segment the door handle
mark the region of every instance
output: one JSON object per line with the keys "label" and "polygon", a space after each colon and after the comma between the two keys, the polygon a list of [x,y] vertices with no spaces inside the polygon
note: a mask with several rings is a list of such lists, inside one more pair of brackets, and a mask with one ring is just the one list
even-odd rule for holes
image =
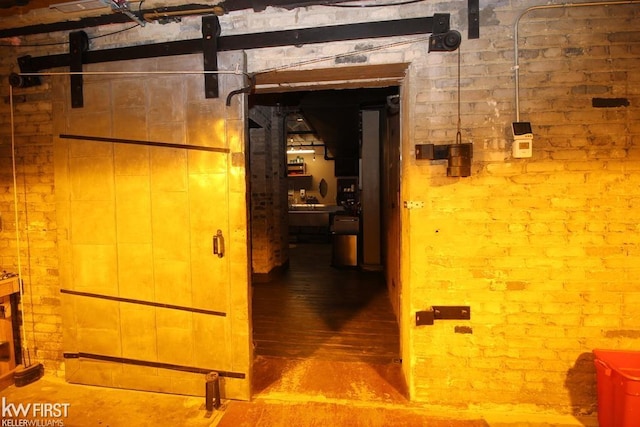
{"label": "door handle", "polygon": [[224,238],[221,230],[217,230],[217,232],[213,237],[213,254],[215,254],[220,258],[224,257],[225,247],[224,242]]}

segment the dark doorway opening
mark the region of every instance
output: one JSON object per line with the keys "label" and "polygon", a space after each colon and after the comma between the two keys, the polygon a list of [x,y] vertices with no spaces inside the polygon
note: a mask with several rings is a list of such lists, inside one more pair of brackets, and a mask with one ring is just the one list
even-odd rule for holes
{"label": "dark doorway opening", "polygon": [[[254,367],[254,393],[316,391],[342,398],[349,394],[354,381],[366,383],[370,393],[403,399],[404,391],[401,370],[399,328],[395,308],[389,294],[396,285],[388,283],[386,243],[390,237],[386,230],[390,219],[383,202],[389,203],[388,194],[383,194],[390,182],[398,182],[399,168],[386,168],[385,160],[399,152],[399,138],[389,138],[389,130],[390,116],[398,114],[399,87],[328,90],[250,95],[250,117],[262,146],[249,148],[256,157],[251,157],[252,199],[252,245],[254,254],[259,256],[265,245],[260,234],[260,228],[280,243],[265,243],[283,252],[279,254],[281,264],[272,268],[268,274],[254,274],[252,305],[254,350],[256,357]],[[360,220],[352,241],[355,261],[343,263],[336,258],[337,242],[345,236],[336,236],[336,222],[347,217]],[[362,112],[377,111],[373,133],[379,137],[373,160],[363,158],[367,123]],[[331,385],[325,383],[321,371],[342,372]],[[365,261],[364,251],[371,253],[374,245],[380,256],[373,263]],[[369,198],[380,201],[368,206],[362,206],[364,190],[369,190]],[[377,218],[377,222],[370,222],[365,236],[362,224],[366,215]],[[279,174],[283,175],[284,183],[272,179],[270,188],[261,181]],[[270,220],[259,219],[263,210],[275,211]],[[278,227],[278,218],[286,224]],[[295,381],[289,377],[297,371]],[[376,169],[378,173],[362,173]],[[262,165],[254,165],[254,159]]]}

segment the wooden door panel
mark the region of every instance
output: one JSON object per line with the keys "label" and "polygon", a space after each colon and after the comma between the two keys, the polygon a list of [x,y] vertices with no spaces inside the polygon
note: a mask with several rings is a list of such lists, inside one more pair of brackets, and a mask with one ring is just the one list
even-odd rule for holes
{"label": "wooden door panel", "polygon": [[122,357],[130,359],[143,360],[158,360],[158,343],[156,334],[151,332],[156,330],[157,325],[156,308],[134,304],[119,303],[120,323],[122,329],[132,331],[140,331],[140,333],[130,334],[121,334]]}
{"label": "wooden door panel", "polygon": [[[230,143],[238,155],[243,150],[237,139],[243,132],[226,123],[231,118],[240,123],[245,119],[238,104],[227,108],[224,97],[218,100],[203,100],[201,91],[191,90],[201,84],[202,75],[161,77],[147,76],[143,84],[137,79],[114,76],[86,77],[85,109],[69,109],[68,81],[55,80],[66,88],[55,92],[68,98],[53,101],[63,108],[54,113],[60,136],[55,142],[56,174],[64,338],[67,379],[73,382],[176,393],[204,394],[204,370],[221,370],[221,391],[226,398],[249,398],[248,378],[251,357],[248,306],[247,255],[232,258],[229,253],[246,254],[246,218],[243,205],[235,207],[233,219],[229,214],[231,170],[234,174],[233,199],[245,201],[244,164],[232,164]],[[226,253],[222,258],[213,253],[213,235],[222,232]],[[186,145],[174,148],[153,146],[159,142]],[[231,268],[241,280],[230,286]],[[105,140],[95,143],[84,137],[99,137]],[[226,133],[234,128],[233,142]]]}

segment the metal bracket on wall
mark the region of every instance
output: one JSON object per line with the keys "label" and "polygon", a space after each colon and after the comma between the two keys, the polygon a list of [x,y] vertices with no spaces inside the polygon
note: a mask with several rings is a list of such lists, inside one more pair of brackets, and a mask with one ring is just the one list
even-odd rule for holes
{"label": "metal bracket on wall", "polygon": [[84,52],[88,50],[89,44],[87,34],[83,31],[78,31],[69,33],[69,63],[71,75],[70,76],[71,98],[71,104],[72,108],[83,108],[83,75],[81,74],[83,70],[83,63],[82,56]]}
{"label": "metal bracket on wall", "polygon": [[407,209],[412,209],[423,208],[424,206],[424,202],[422,201],[404,201],[403,206]]}
{"label": "metal bracket on wall", "polygon": [[417,160],[440,160],[447,159],[447,176],[458,177],[467,177],[471,175],[471,162],[473,154],[473,143],[457,143],[455,144],[438,145],[430,144],[419,144],[415,146],[415,156]]}
{"label": "metal bracket on wall", "polygon": [[415,147],[415,155],[418,160],[424,159],[429,160],[439,160],[448,159],[449,148],[448,144],[439,145],[429,144],[416,144]]}
{"label": "metal bracket on wall", "polygon": [[468,0],[468,39],[476,39],[480,38],[479,29],[479,0]]}
{"label": "metal bracket on wall", "polygon": [[205,98],[218,98],[219,94],[218,79],[218,75],[214,72],[218,71],[217,58],[217,40],[221,32],[219,21],[217,16],[206,16],[202,18],[203,49],[204,69],[207,73],[204,74],[205,84]]}
{"label": "metal bracket on wall", "polygon": [[[204,65],[205,95],[206,98],[217,98],[219,94],[217,69],[217,40],[220,34],[221,30],[218,18],[216,15],[202,17],[202,46],[200,50],[202,52]],[[83,63],[88,63],[85,53],[89,51],[89,40],[87,35],[83,30],[69,33],[69,47],[68,64],[70,68],[71,94],[71,104],[72,108],[81,108],[84,106],[83,97]],[[31,57],[21,57],[20,60],[28,66],[32,64]]]}
{"label": "metal bracket on wall", "polygon": [[470,320],[470,306],[432,306],[430,309],[416,312],[416,326],[429,325],[433,325],[435,320]]}
{"label": "metal bracket on wall", "polygon": [[36,72],[37,70],[31,68],[31,56],[27,55],[18,58],[18,64],[20,69],[20,73],[29,74],[27,75],[23,75],[16,73],[11,73],[9,77],[9,82],[12,87],[18,87],[22,88],[27,87],[38,86],[41,84],[41,80],[39,76],[31,75],[31,74]]}

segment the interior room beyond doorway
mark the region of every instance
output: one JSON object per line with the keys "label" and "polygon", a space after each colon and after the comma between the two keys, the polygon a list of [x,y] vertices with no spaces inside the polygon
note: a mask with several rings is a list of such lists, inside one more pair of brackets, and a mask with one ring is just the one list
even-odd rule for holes
{"label": "interior room beyond doorway", "polygon": [[[389,237],[383,232],[385,219],[382,193],[387,176],[379,172],[390,144],[399,144],[387,137],[387,116],[390,110],[397,114],[398,87],[386,88],[259,95],[250,97],[250,153],[252,188],[253,329],[255,361],[255,393],[269,388],[269,383],[284,382],[288,371],[294,370],[290,364],[319,363],[348,363],[363,364],[389,374],[376,377],[388,380],[395,392],[402,394],[399,330],[394,308],[389,297],[385,271],[384,241]],[[363,113],[367,111],[374,111],[376,147],[374,161],[363,159]],[[362,197],[366,188],[378,204],[366,212]],[[377,262],[366,265],[364,256],[365,248],[378,250]],[[377,219],[367,235],[363,234],[365,217]],[[366,161],[376,173],[367,175]],[[272,378],[274,372],[281,372],[282,378]],[[268,179],[281,174],[283,180]]]}

